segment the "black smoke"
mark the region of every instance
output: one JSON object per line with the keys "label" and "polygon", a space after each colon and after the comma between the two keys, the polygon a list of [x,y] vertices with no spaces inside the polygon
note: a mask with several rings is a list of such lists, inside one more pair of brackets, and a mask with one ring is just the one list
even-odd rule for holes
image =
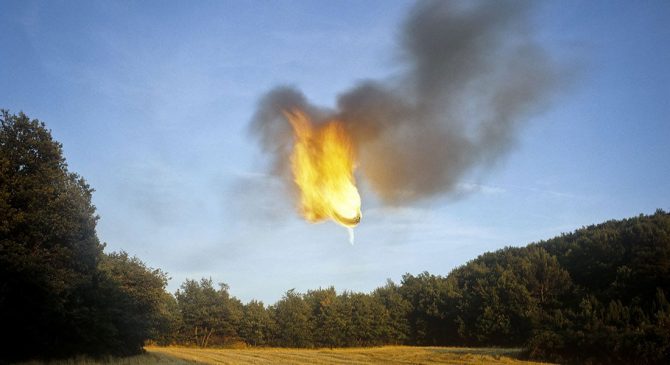
{"label": "black smoke", "polygon": [[335,109],[329,109],[312,105],[298,89],[284,86],[275,88],[263,96],[252,119],[251,130],[258,137],[265,151],[274,156],[276,174],[285,174],[293,138],[291,128],[281,111],[302,108],[318,123],[333,118],[343,121],[355,140],[359,166],[357,170],[386,203],[399,204],[443,193],[453,193],[463,175],[476,168],[491,166],[502,158],[514,143],[520,127],[535,113],[545,107],[558,85],[559,69],[534,37],[530,20],[532,3],[516,1],[421,1],[415,5],[402,25],[399,42],[401,72],[383,80],[367,80],[340,94]]}

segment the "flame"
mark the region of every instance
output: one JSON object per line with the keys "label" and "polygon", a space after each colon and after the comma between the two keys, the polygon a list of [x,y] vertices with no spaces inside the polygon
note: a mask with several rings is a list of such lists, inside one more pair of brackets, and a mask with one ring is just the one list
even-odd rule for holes
{"label": "flame", "polygon": [[361,199],[355,184],[353,173],[355,156],[353,143],[348,133],[342,124],[336,120],[332,120],[320,125],[314,125],[307,115],[299,110],[283,111],[294,130],[295,138],[291,159],[291,166],[294,179],[300,191],[300,203],[299,208],[305,219],[311,222],[318,222],[329,218],[348,228],[352,228],[360,222],[361,216]]}

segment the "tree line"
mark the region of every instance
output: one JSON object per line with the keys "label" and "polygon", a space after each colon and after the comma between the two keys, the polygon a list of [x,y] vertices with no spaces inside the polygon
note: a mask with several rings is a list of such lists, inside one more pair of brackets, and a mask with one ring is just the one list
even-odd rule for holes
{"label": "tree line", "polygon": [[82,353],[96,355],[110,354],[127,355],[140,352],[146,339],[155,336],[165,319],[163,306],[169,294],[164,291],[168,277],[161,271],[148,268],[139,260],[124,253],[106,253],[95,232],[98,217],[91,202],[93,190],[82,177],[68,170],[61,144],[54,140],[44,124],[23,114],[13,115],[3,110],[0,114],[0,323],[6,334],[3,339],[0,361],[19,360],[34,357],[64,357]]}
{"label": "tree line", "polygon": [[[528,358],[568,363],[611,363],[661,364],[670,361],[670,304],[667,298],[670,287],[670,214],[659,209],[655,214],[595,225],[524,247],[510,247],[484,254],[454,270],[445,277],[424,272],[418,275],[405,274],[399,284],[390,281],[370,293],[336,292],[333,287],[299,293],[289,289],[277,303],[266,307],[257,300],[244,304],[228,294],[228,287],[222,284],[217,290],[209,279],[199,281],[187,280],[176,293],[174,331],[161,338],[162,343],[177,343],[201,346],[219,346],[243,342],[254,346],[323,347],[370,346],[393,344],[443,346],[484,346],[523,347]],[[198,341],[198,329],[211,334],[206,342]]]}
{"label": "tree line", "polygon": [[222,346],[340,347],[390,345],[508,346],[523,347],[526,357],[568,363],[670,363],[670,214],[659,209],[656,213],[585,227],[574,232],[523,247],[510,247],[484,254],[443,276],[426,273],[404,275],[398,284],[390,280],[370,293],[338,292],[330,286],[300,293],[289,289],[278,302],[269,305],[253,300],[245,304],[230,294],[228,286],[213,283],[211,279],[186,280],[174,294],[166,292],[167,274],[124,252],[106,253],[94,230],[98,219],[91,201],[93,190],[80,176],[69,171],[60,146],[43,123],[21,114],[15,115],[2,110],[0,121],[0,322],[10,335],[3,343],[0,361],[65,357],[75,355],[128,355],[140,352],[147,342],[205,347]]}

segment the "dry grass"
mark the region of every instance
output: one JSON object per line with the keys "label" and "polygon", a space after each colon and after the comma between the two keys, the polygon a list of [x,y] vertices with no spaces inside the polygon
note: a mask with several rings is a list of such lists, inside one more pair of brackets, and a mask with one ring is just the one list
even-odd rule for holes
{"label": "dry grass", "polygon": [[158,365],[162,364],[177,365],[192,365],[197,363],[172,356],[153,351],[146,354],[122,358],[110,358],[98,360],[82,356],[64,360],[48,361],[50,362],[33,361],[20,363],[20,365],[91,365],[95,364],[116,365]]}
{"label": "dry grass", "polygon": [[387,346],[374,348],[320,349],[292,349],[270,348],[228,349],[201,349],[177,347],[147,347],[148,354],[167,356],[203,364],[284,364],[288,365],[309,364],[356,364],[360,365],[373,364],[540,364],[515,359],[520,350],[514,349],[475,348],[423,347]]}

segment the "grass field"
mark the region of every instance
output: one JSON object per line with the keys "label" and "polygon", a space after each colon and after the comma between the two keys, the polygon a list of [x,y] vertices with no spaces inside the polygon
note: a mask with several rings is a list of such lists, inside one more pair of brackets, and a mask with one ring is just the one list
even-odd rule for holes
{"label": "grass field", "polygon": [[42,365],[46,364],[51,365],[90,365],[94,364],[117,365],[159,365],[163,364],[174,365],[185,365],[202,364],[202,362],[196,362],[182,359],[169,355],[162,354],[157,352],[148,352],[148,353],[141,355],[122,358],[109,358],[100,360],[96,360],[86,357],[77,357],[64,360],[51,361],[47,362],[37,361],[23,362],[16,365]]}
{"label": "grass field", "polygon": [[[88,358],[76,358],[47,363],[51,365],[73,365],[96,364],[119,365],[150,365],[167,364],[176,365],[209,364],[233,364],[237,365],[262,364],[284,364],[288,365],[309,364],[355,364],[360,365],[375,364],[535,364],[539,363],[516,360],[519,350],[515,349],[435,347],[419,347],[388,346],[374,348],[318,349],[249,348],[245,349],[202,349],[178,347],[146,347],[147,354],[125,358],[117,358],[95,361]],[[32,365],[45,364],[41,362],[27,362],[22,365]]]}
{"label": "grass field", "polygon": [[234,349],[200,349],[176,347],[147,347],[149,354],[156,355],[161,355],[208,364],[285,364],[289,365],[306,364],[455,364],[538,364],[515,359],[519,350],[512,349],[424,347],[414,347],[389,346],[373,348],[331,349],[290,349],[272,348]]}

